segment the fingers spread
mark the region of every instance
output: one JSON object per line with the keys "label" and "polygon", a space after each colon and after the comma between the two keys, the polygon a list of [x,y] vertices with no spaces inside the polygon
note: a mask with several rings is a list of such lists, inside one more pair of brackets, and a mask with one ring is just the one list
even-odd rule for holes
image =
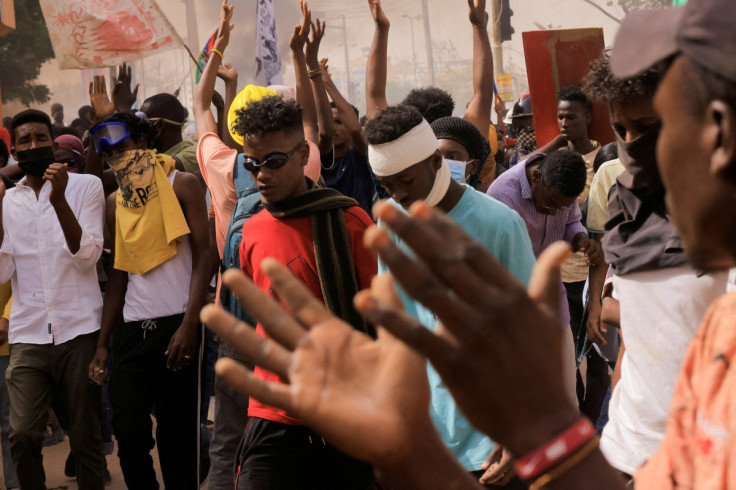
{"label": "fingers spread", "polygon": [[391,304],[385,303],[372,297],[370,291],[360,291],[355,298],[355,305],[357,310],[370,322],[383,328],[397,338],[429,359],[433,364],[437,362],[442,363],[442,359],[450,355],[452,347],[443,339],[439,337],[428,329],[415,318],[407,314],[397,307]]}
{"label": "fingers spread", "polygon": [[224,358],[217,361],[215,368],[216,372],[238,391],[247,396],[251,396],[256,399],[265,404],[291,412],[292,408],[290,389],[288,385],[266,382],[255,377],[252,372],[242,365],[232,359]]}
{"label": "fingers spread", "polygon": [[291,350],[296,347],[306,333],[296,320],[287,314],[279,304],[261,290],[243,274],[238,271],[227,271],[222,276],[223,282],[234,293],[245,310],[257,320],[276,341]]}
{"label": "fingers spread", "polygon": [[365,234],[366,245],[378,253],[381,259],[389,268],[406,292],[437,315],[457,337],[465,339],[472,342],[479,335],[479,331],[474,328],[478,323],[475,311],[461,298],[454,294],[443,284],[438,279],[424,262],[412,260],[405,254],[389,239],[384,230],[375,227],[368,230]]}
{"label": "fingers spread", "polygon": [[262,260],[261,268],[270,278],[273,287],[286,304],[293,316],[299,320],[305,327],[309,328],[324,321],[331,319],[333,315],[327,310],[323,303],[316,299],[311,291],[285,267],[273,259]]}
{"label": "fingers spread", "polygon": [[238,350],[249,358],[256,364],[284,378],[288,378],[288,368],[290,361],[290,353],[283,347],[271,339],[267,339],[256,333],[255,329],[240,321],[220,308],[213,305],[209,305],[202,309],[201,318],[206,325],[224,338]]}
{"label": "fingers spread", "polygon": [[[494,278],[499,275],[503,277],[510,276],[503,266],[493,259],[492,255],[454,223],[437,211],[429,207],[424,203],[415,203],[411,208],[412,218],[390,205],[377,206],[378,216],[388,227],[398,235],[431,270],[437,277],[460,297],[472,304],[482,303],[486,298],[488,280],[466,261],[468,257],[481,262],[485,259],[492,268],[487,275]],[[504,287],[508,287],[508,281],[503,281]]]}

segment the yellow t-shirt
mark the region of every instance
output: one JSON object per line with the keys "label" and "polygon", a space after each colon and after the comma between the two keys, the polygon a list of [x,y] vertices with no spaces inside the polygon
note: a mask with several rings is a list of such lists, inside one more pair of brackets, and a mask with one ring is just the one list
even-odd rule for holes
{"label": "yellow t-shirt", "polygon": [[603,233],[605,224],[609,217],[607,206],[609,193],[611,188],[615,183],[617,178],[625,169],[619,158],[602,164],[592,181],[588,200],[587,221],[587,228],[592,233]]}

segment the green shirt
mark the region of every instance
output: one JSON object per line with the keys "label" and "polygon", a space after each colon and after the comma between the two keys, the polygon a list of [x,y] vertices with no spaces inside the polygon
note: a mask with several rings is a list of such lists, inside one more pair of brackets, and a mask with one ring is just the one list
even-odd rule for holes
{"label": "green shirt", "polygon": [[182,141],[175,145],[165,152],[166,155],[172,156],[178,158],[181,162],[186,172],[193,174],[197,177],[204,191],[208,190],[206,184],[201,174],[196,153],[196,147],[192,142],[186,141]]}

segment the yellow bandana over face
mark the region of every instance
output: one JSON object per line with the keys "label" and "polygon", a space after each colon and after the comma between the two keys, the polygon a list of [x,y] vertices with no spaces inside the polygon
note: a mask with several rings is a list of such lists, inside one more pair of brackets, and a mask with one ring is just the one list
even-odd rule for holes
{"label": "yellow bandana over face", "polygon": [[142,275],[175,256],[180,237],[191,233],[168,175],[175,169],[175,161],[167,155],[158,154],[154,151],[135,149],[107,158],[108,164],[114,172],[119,188],[117,195],[116,219],[115,256],[114,267],[120,270]]}

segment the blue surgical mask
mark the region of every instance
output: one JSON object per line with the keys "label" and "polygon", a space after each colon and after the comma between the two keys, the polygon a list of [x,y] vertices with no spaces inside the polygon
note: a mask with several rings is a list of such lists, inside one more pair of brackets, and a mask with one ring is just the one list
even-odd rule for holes
{"label": "blue surgical mask", "polygon": [[467,182],[466,176],[466,172],[467,162],[445,159],[449,166],[452,178],[454,180],[459,183],[463,184]]}

